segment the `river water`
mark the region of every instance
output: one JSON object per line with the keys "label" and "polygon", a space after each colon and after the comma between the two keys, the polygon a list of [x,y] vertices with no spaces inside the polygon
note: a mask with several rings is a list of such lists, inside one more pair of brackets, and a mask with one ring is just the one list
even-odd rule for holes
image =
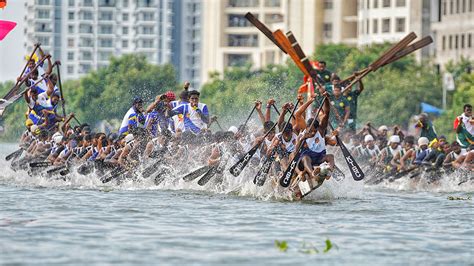
{"label": "river water", "polygon": [[[294,202],[267,195],[243,179],[244,185],[218,189],[211,186],[203,187],[164,182],[158,186],[145,182],[132,182],[119,185],[103,185],[94,178],[74,177],[66,181],[27,176],[26,172],[12,172],[3,158],[15,148],[10,145],[0,145],[0,264],[161,264],[200,265],[244,264],[272,265],[277,264],[382,265],[474,265],[474,212],[472,196],[474,189],[472,182],[459,186],[442,182],[436,187],[414,187],[402,180],[389,186],[365,186],[360,182],[354,182],[348,177],[340,183],[330,180],[303,202]],[[275,245],[275,240],[287,242],[288,249],[282,252]],[[325,253],[326,240],[334,246]],[[448,200],[449,196],[459,197],[467,200]]]}

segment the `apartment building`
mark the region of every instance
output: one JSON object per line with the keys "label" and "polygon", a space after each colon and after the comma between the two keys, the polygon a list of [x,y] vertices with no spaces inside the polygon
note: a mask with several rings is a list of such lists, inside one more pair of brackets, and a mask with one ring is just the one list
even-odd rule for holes
{"label": "apartment building", "polygon": [[[433,4],[437,1],[427,0],[359,0],[358,3],[358,45],[368,45],[373,43],[390,42],[394,42],[398,41],[412,31],[416,33],[419,37],[426,36],[431,34],[431,24],[433,13]],[[433,52],[431,47],[427,47],[421,51],[416,53],[417,58],[426,57],[430,56]]]}
{"label": "apartment building", "polygon": [[216,71],[221,73],[228,67],[243,65],[250,62],[254,68],[260,68],[266,65],[283,63],[286,57],[281,51],[244,17],[246,13],[250,12],[263,22],[272,30],[281,29],[285,31],[290,30],[295,34],[303,48],[308,54],[313,53],[316,45],[322,43],[343,43],[355,45],[357,41],[357,0],[222,0],[207,0],[203,2],[202,43],[202,64],[201,79],[205,82],[208,78],[210,72]]}
{"label": "apartment building", "polygon": [[173,43],[172,62],[175,67],[180,80],[183,81],[190,81],[192,85],[191,86],[197,89],[200,88],[201,82],[200,78],[201,48],[201,16],[202,0],[181,0],[173,2],[173,17],[172,21],[173,27]]}
{"label": "apartment building", "polygon": [[27,13],[26,17],[27,25],[25,32],[26,38],[25,47],[27,51],[31,50],[34,43],[38,41],[42,43],[42,47],[63,62],[62,72],[65,79],[76,78],[91,71],[107,65],[111,56],[118,56],[129,53],[143,53],[151,63],[158,64],[166,63],[171,61],[172,31],[172,0],[166,0],[31,0],[27,0],[26,5]]}
{"label": "apartment building", "polygon": [[442,69],[448,61],[458,62],[462,56],[466,58],[474,59],[474,0],[439,0],[439,11],[436,22],[433,23],[432,27],[435,43],[435,61]]}

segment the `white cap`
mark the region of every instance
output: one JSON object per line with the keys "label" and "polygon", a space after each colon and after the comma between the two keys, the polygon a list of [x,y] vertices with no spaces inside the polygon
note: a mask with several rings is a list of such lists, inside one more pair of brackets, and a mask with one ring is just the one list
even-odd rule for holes
{"label": "white cap", "polygon": [[428,145],[429,143],[429,142],[428,138],[424,137],[420,137],[418,140],[418,145],[420,146],[424,145]]}
{"label": "white cap", "polygon": [[387,130],[388,132],[388,127],[385,125],[383,125],[379,127],[378,130],[379,131]]}
{"label": "white cap", "polygon": [[61,136],[63,135],[59,132],[57,132],[52,135],[52,139],[54,139],[56,137]]}
{"label": "white cap", "polygon": [[[63,136],[60,134],[58,135],[54,134],[52,138],[52,139],[54,143],[58,144],[63,140]],[[55,135],[57,136],[54,136]]]}
{"label": "white cap", "polygon": [[127,134],[124,139],[125,143],[128,144],[132,141],[134,140],[134,138],[133,134]]}
{"label": "white cap", "polygon": [[369,134],[364,137],[364,142],[373,141],[374,139],[372,135]]}
{"label": "white cap", "polygon": [[228,131],[233,132],[235,135],[238,131],[238,128],[236,126],[233,126],[229,127]]}
{"label": "white cap", "polygon": [[400,137],[397,135],[393,135],[389,138],[389,142],[392,143],[400,143]]}

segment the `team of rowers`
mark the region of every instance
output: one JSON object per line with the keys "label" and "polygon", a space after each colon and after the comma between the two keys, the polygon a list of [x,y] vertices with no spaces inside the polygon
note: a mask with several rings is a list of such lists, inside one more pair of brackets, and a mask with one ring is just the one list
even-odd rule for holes
{"label": "team of rowers", "polygon": [[[261,101],[255,101],[254,108],[259,116],[260,126],[248,126],[246,122],[238,127],[232,126],[226,131],[222,130],[212,133],[210,127],[214,122],[220,127],[216,117],[211,117],[207,105],[199,101],[200,92],[189,89],[190,84],[186,81],[178,99],[172,90],[160,95],[144,109],[144,101],[139,98],[133,99],[131,107],[125,115],[117,134],[94,133],[89,125],[80,123],[73,113],[61,116],[58,112],[62,97],[57,85],[57,76],[53,73],[50,57],[45,57],[40,47],[40,55],[49,62],[46,70],[34,60],[30,60],[23,76],[19,80],[26,79],[28,90],[23,94],[28,107],[25,131],[20,140],[20,146],[25,151],[23,157],[15,158],[16,169],[29,162],[45,162],[55,169],[75,169],[82,174],[87,174],[95,170],[101,173],[110,172],[119,173],[112,177],[127,176],[138,173],[150,164],[156,166],[155,172],[145,168],[147,174],[159,172],[165,164],[169,169],[188,170],[190,166],[219,167],[220,171],[214,171],[212,175],[223,176],[223,169],[237,161],[253,147],[260,146],[251,161],[249,171],[257,171],[268,157],[275,157],[269,176],[273,177],[272,186],[278,186],[278,179],[296,155],[300,158],[291,187],[295,196],[301,196],[301,183],[309,184],[310,188],[319,186],[335,172],[335,156],[328,152],[328,146],[337,146],[336,136],[340,137],[358,161],[384,173],[395,174],[424,166],[460,168],[474,170],[474,146],[459,142],[448,143],[443,136],[437,136],[426,114],[420,114],[417,126],[422,133],[417,142],[413,136],[406,136],[399,127],[394,127],[391,135],[386,125],[376,129],[369,123],[359,132],[355,132],[357,98],[363,90],[363,85],[360,81],[357,88],[344,88],[337,75],[326,70],[324,65],[318,69],[318,76],[327,83],[318,87],[312,94],[299,93],[296,103],[283,103],[279,112],[273,99],[267,100],[265,112]],[[471,132],[473,127],[472,106],[466,103],[463,114],[458,118],[457,132]],[[277,109],[278,119],[272,120],[272,109]],[[73,119],[78,125],[72,127]]]}

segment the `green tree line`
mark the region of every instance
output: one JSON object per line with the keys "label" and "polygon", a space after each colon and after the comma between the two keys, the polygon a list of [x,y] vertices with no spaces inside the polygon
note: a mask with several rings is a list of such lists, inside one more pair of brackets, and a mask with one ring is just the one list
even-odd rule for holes
{"label": "green tree line", "polygon": [[[131,99],[135,96],[141,96],[148,102],[152,101],[156,95],[172,89],[179,95],[179,87],[174,69],[171,65],[150,65],[142,55],[126,55],[119,58],[112,58],[108,66],[92,72],[77,80],[68,81],[63,84],[67,111],[74,111],[79,119],[92,125],[102,120],[119,122],[130,106]],[[369,121],[376,125],[385,124],[389,125],[396,124],[406,127],[411,116],[420,112],[420,102],[426,102],[435,106],[441,106],[442,94],[441,77],[430,62],[417,62],[413,56],[409,56],[382,68],[364,78],[365,89],[359,100],[358,120],[359,124]],[[218,116],[223,126],[242,123],[252,108],[254,101],[258,99],[264,101],[273,97],[280,106],[284,102],[295,100],[296,92],[303,81],[303,75],[290,59],[284,65],[269,65],[256,71],[249,65],[227,69],[222,73],[209,73],[211,79],[201,87],[201,101],[208,105],[211,113]],[[355,71],[366,67],[388,48],[389,44],[376,45],[360,48],[330,44],[317,46],[312,58],[326,61],[328,69],[336,73],[343,79]],[[462,60],[461,64],[450,64],[446,68],[455,75],[457,90],[448,94],[448,110],[440,117],[434,121],[439,133],[452,136],[452,120],[462,112],[462,104],[474,102],[473,74],[465,74],[465,67],[473,63],[468,60]],[[1,139],[13,141],[24,129],[23,123],[26,104],[18,103],[8,109],[2,120],[6,130]],[[12,85],[11,81],[0,86],[0,91],[3,95]]]}

